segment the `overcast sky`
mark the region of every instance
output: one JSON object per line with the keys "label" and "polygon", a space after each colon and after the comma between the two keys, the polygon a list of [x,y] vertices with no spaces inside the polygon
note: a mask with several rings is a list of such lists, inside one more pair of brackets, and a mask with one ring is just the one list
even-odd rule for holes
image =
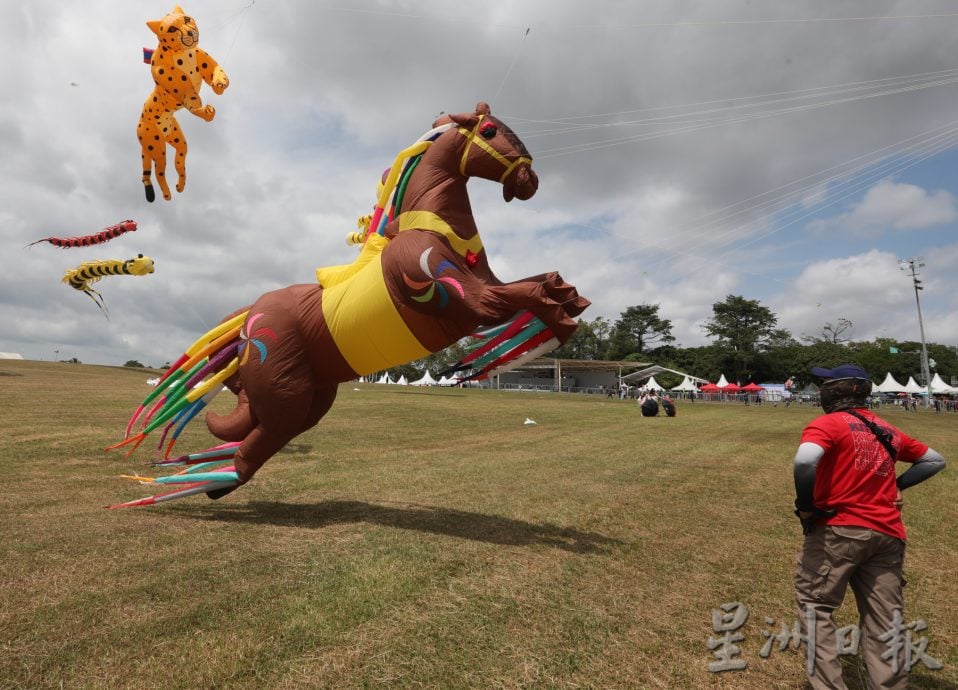
{"label": "overcast sky", "polygon": [[[708,343],[701,325],[729,293],[760,301],[796,336],[820,333],[825,323],[849,318],[854,339],[919,337],[914,291],[898,259],[924,256],[922,306],[928,342],[958,345],[958,110],[957,7],[951,0],[855,1],[594,2],[485,0],[475,3],[349,0],[198,0],[182,5],[200,26],[200,46],[221,63],[232,83],[221,97],[204,85],[200,96],[218,110],[209,124],[181,110],[177,116],[189,142],[187,189],[169,201],[145,202],[135,124],[153,83],[141,49],[157,45],[145,22],[170,12],[173,3],[33,0],[5,5],[0,41],[4,77],[0,82],[0,350],[33,359],[78,358],[86,363],[121,364],[133,358],[151,366],[174,360],[199,334],[267,290],[314,280],[315,267],[347,262],[356,255],[343,239],[374,203],[377,178],[398,152],[427,130],[439,113],[470,111],[480,99],[519,134],[532,153],[541,186],[532,200],[503,203],[499,185],[478,179],[469,184],[474,210],[494,271],[505,281],[556,269],[594,303],[582,317],[615,319],[631,304],[657,303],[682,347]],[[155,259],[156,273],[144,277],[110,276],[96,284],[111,314],[108,321],[90,299],[60,282],[64,271],[90,259],[129,259],[140,252]],[[27,243],[44,237],[91,234],[129,217],[140,229],[99,247],[69,250]]]}

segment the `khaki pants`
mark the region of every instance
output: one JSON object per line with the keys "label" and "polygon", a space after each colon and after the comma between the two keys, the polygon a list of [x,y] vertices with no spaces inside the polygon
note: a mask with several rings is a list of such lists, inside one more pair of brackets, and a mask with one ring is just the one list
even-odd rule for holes
{"label": "khaki pants", "polygon": [[[858,650],[866,666],[869,690],[908,688],[908,673],[904,666],[904,649],[898,649],[897,672],[889,643],[879,638],[894,628],[893,617],[896,609],[904,619],[903,578],[904,541],[863,527],[826,526],[820,523],[805,538],[802,551],[798,554],[795,578],[796,597],[809,673],[809,681],[813,689],[845,690],[846,686],[842,678],[838,645],[844,641],[837,636],[832,614],[841,604],[848,586],[853,590],[860,619],[861,636]],[[810,638],[806,622],[816,622]]]}

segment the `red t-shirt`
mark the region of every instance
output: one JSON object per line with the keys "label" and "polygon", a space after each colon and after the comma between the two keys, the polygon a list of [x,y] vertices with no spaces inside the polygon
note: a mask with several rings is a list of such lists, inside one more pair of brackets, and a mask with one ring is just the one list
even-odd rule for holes
{"label": "red t-shirt", "polygon": [[[830,525],[861,526],[902,539],[906,536],[900,511],[893,506],[897,494],[895,466],[887,451],[867,426],[850,414],[842,411],[818,416],[804,430],[800,441],[813,443],[823,448],[825,452],[817,467],[814,489],[814,505],[818,508],[837,511],[836,515],[825,522]],[[928,450],[928,446],[912,438],[865,409],[855,411],[892,434],[897,460],[910,463],[922,457]]]}

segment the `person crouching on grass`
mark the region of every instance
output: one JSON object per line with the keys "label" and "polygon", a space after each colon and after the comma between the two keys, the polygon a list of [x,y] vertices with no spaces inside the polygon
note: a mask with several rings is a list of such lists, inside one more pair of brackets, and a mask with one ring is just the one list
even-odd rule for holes
{"label": "person crouching on grass", "polygon": [[[833,612],[839,607],[850,584],[860,616],[860,651],[867,672],[869,689],[907,688],[908,678],[903,649],[891,646],[880,637],[894,630],[896,613],[900,622],[904,619],[903,566],[906,533],[901,517],[902,491],[924,481],[944,468],[946,459],[925,444],[912,438],[866,409],[872,383],[868,373],[855,364],[844,364],[833,369],[813,368],[810,373],[823,379],[819,393],[824,413],[805,426],[794,462],[795,503],[805,536],[794,580],[806,654],[809,681],[813,689],[844,689]],[[896,477],[895,461],[912,463],[906,471]]]}

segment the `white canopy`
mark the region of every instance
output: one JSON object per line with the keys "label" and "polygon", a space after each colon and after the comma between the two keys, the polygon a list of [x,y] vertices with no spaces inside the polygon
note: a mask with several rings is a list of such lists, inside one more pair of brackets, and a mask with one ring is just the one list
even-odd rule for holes
{"label": "white canopy", "polygon": [[441,386],[448,386],[455,385],[459,382],[454,378],[443,375],[437,383]]}
{"label": "white canopy", "polygon": [[674,370],[656,365],[654,365],[628,374],[621,377],[623,381],[633,383],[644,380],[652,376],[665,372],[673,373],[684,377],[692,381],[697,381],[701,383],[707,383],[706,379],[699,378],[683,372]]}
{"label": "white canopy", "polygon": [[931,383],[931,389],[932,393],[952,393],[950,394],[958,393],[958,389],[947,384],[941,379],[940,375],[936,372],[933,377]]}
{"label": "white canopy", "polygon": [[381,377],[376,383],[381,384],[387,384],[392,383],[392,382],[388,376],[388,375],[384,373]]}
{"label": "white canopy", "polygon": [[686,375],[683,380],[679,385],[672,388],[671,390],[676,391],[694,391],[698,390],[697,386],[692,382],[690,378]]}
{"label": "white canopy", "polygon": [[723,373],[716,384],[719,388],[728,387],[729,383]]}
{"label": "white canopy", "polygon": [[663,386],[662,386],[655,380],[654,376],[651,376],[648,381],[644,386],[646,388],[657,391],[665,390]]}
{"label": "white canopy", "polygon": [[905,387],[896,381],[892,376],[890,372],[887,372],[884,381],[877,386],[878,391],[885,393],[890,393],[905,392]]}
{"label": "white canopy", "polygon": [[404,375],[401,375],[399,379],[395,382],[393,382],[397,385],[408,385],[408,382]]}
{"label": "white canopy", "polygon": [[913,377],[909,376],[908,382],[906,384],[903,391],[910,393],[925,393],[926,389],[915,382]]}
{"label": "white canopy", "polygon": [[410,383],[410,385],[417,386],[427,386],[436,385],[438,382],[433,378],[428,370],[426,370],[423,376],[419,379]]}

